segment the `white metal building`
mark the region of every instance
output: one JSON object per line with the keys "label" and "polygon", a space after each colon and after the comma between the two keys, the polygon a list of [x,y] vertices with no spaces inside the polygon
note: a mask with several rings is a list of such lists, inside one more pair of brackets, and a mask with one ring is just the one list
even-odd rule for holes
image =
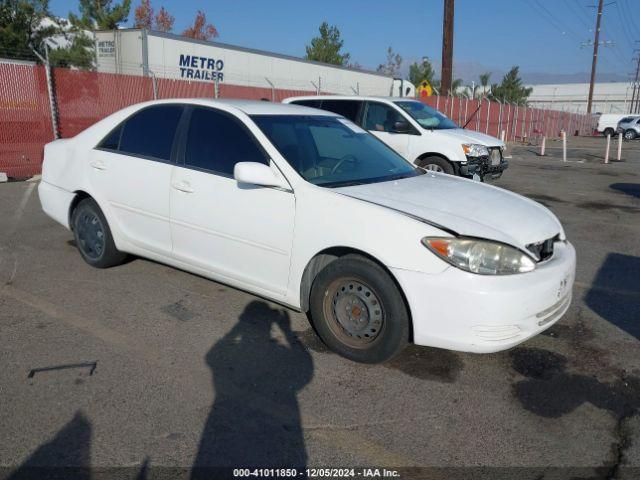
{"label": "white metal building", "polygon": [[[535,107],[566,111],[574,113],[586,113],[589,88],[589,83],[571,83],[567,84],[528,85],[534,89],[529,98],[529,105]],[[592,113],[628,113],[633,93],[633,84],[625,82],[609,82],[605,83],[595,83],[592,108]]]}
{"label": "white metal building", "polygon": [[153,75],[164,78],[226,83],[235,85],[283,89],[317,91],[345,94],[413,96],[416,90],[410,82],[391,78],[375,72],[349,68],[309,61],[300,58],[214,42],[196,40],[172,34],[138,29],[109,30],[95,32],[97,64],[97,71],[138,75]]}

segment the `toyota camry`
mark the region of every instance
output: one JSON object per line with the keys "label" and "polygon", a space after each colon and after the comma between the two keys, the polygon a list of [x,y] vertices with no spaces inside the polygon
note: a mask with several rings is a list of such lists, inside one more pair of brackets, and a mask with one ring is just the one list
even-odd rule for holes
{"label": "toyota camry", "polygon": [[46,146],[39,193],[42,207],[49,216],[72,231],[80,254],[89,265],[103,269],[122,263],[128,254],[144,257],[223,282],[308,314],[316,333],[334,351],[354,361],[373,363],[390,359],[408,343],[471,352],[495,352],[517,345],[554,324],[569,308],[575,269],[575,252],[557,218],[542,205],[504,189],[415,167],[367,131],[337,114],[301,106],[234,100],[187,99],[146,102],[114,113],[73,138],[54,141]]}

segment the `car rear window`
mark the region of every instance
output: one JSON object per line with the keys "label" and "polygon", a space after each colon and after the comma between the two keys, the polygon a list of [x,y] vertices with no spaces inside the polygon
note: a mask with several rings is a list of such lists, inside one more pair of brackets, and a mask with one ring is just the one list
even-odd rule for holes
{"label": "car rear window", "polygon": [[182,105],[157,105],[159,106],[148,107],[134,114],[123,123],[118,150],[121,153],[169,161],[171,158],[171,152],[174,138],[183,109]]}

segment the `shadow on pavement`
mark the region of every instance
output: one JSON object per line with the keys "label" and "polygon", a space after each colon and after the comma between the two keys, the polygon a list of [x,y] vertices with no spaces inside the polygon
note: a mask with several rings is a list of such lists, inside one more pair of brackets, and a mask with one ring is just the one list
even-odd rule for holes
{"label": "shadow on pavement", "polygon": [[91,424],[81,412],[77,412],[72,420],[59,430],[53,439],[37,448],[26,461],[9,476],[7,480],[17,480],[43,478],[52,479],[91,479],[90,470],[91,439],[92,431]]}
{"label": "shadow on pavement", "polygon": [[614,183],[610,185],[610,188],[619,192],[632,196],[632,197],[640,199],[640,184],[636,183]]}
{"label": "shadow on pavement", "polygon": [[272,468],[286,466],[302,468],[306,466],[307,457],[296,394],[313,378],[313,362],[311,356],[291,329],[289,314],[281,309],[275,309],[261,301],[253,301],[244,309],[236,326],[211,348],[206,357],[206,361],[211,370],[215,393],[215,399],[203,430],[197,455],[193,465],[192,478],[212,478],[212,467]]}
{"label": "shadow on pavement", "polygon": [[614,253],[610,253],[599,270],[593,283],[585,298],[585,302],[593,311],[619,328],[640,340],[640,323],[637,318],[640,311],[640,257]]}

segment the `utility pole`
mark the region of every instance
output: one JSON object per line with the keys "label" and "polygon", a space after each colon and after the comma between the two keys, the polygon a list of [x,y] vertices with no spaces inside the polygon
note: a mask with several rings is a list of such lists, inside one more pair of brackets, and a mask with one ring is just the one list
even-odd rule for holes
{"label": "utility pole", "polygon": [[599,0],[597,13],[595,34],[591,74],[587,108],[587,114],[591,114],[593,95],[596,72],[598,50],[599,44],[599,40],[600,28],[603,6],[604,0]]}
{"label": "utility pole", "polygon": [[449,94],[452,84],[453,54],[454,15],[454,0],[444,0],[443,33],[441,79],[441,92],[445,95]]}

